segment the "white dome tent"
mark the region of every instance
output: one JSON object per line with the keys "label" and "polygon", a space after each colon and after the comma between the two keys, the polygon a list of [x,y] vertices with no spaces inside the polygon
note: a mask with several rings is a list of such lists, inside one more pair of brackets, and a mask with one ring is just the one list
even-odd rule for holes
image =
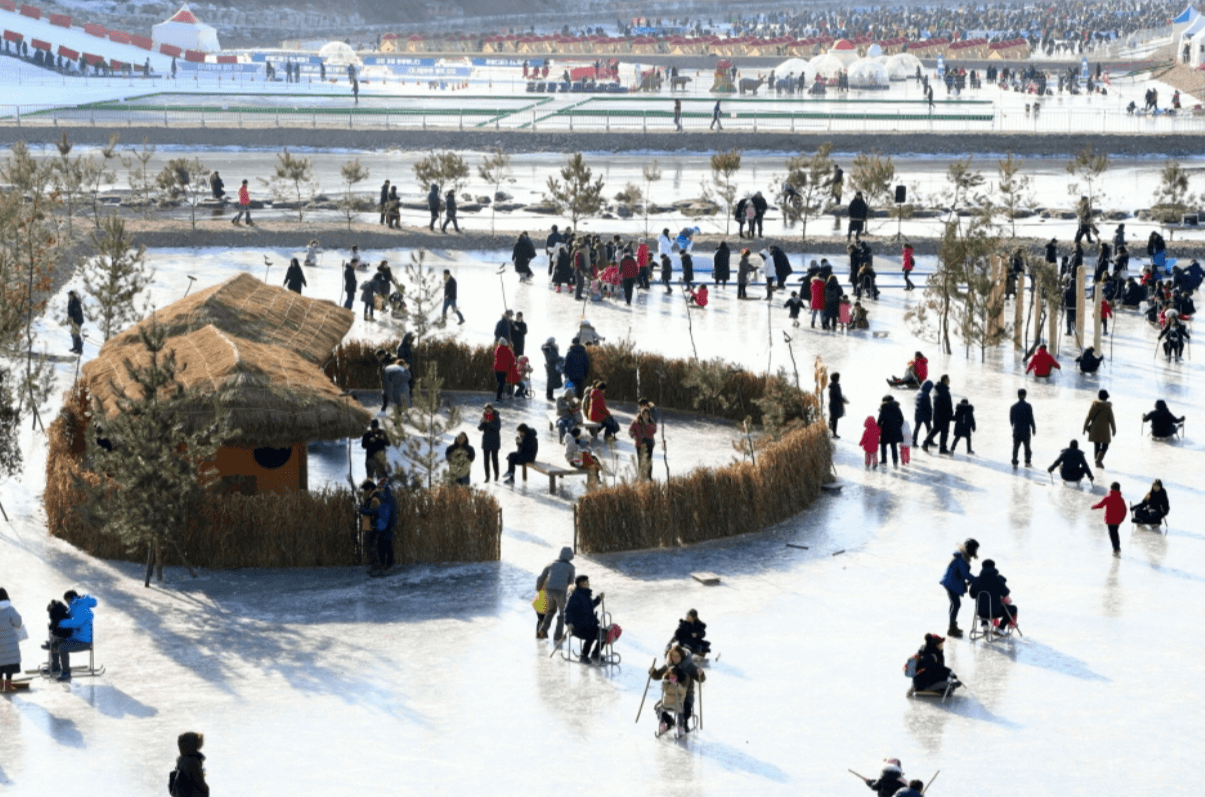
{"label": "white dome tent", "polygon": [[885,64],[890,80],[904,80],[917,74],[917,69],[922,66],[920,61],[916,56],[909,53],[900,53],[888,57]]}
{"label": "white dome tent", "polygon": [[152,38],[156,43],[173,45],[183,49],[204,52],[216,52],[221,50],[215,28],[200,22],[185,3],[174,15],[165,22],[152,26]]}
{"label": "white dome tent", "polygon": [[345,67],[349,65],[360,66],[362,62],[350,45],[341,41],[331,41],[321,47],[318,53],[319,57],[323,60],[327,67]]}
{"label": "white dome tent", "polygon": [[889,78],[886,66],[876,60],[862,59],[853,63],[848,72],[850,87],[858,87],[877,86],[884,87],[889,84]]}
{"label": "white dome tent", "polygon": [[813,82],[817,74],[822,75],[825,79],[835,78],[844,67],[844,63],[839,58],[827,53],[818,56],[809,61],[806,68],[806,76],[808,82]]}

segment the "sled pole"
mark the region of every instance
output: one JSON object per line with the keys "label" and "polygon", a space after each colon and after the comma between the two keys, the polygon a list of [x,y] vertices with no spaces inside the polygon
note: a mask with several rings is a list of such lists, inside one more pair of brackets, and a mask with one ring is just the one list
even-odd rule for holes
{"label": "sled pole", "polygon": [[932,778],[928,782],[924,787],[921,792],[922,796],[926,793],[928,789],[936,779],[940,773],[939,769]]}
{"label": "sled pole", "polygon": [[497,273],[499,276],[502,298],[504,305],[504,311],[509,311],[506,298],[504,280],[503,278],[505,273],[506,263],[502,263]]}
{"label": "sled pole", "polygon": [[[646,681],[646,685],[635,722],[638,723],[645,701],[647,697],[647,692],[651,683],[652,672],[651,674],[651,670]],[[656,656],[650,666],[650,670],[655,667],[656,661]]]}
{"label": "sled pole", "polygon": [[846,770],[860,779],[865,782],[869,780],[869,779],[852,770],[851,768]]}
{"label": "sled pole", "polygon": [[1003,604],[1005,612],[1008,616],[1010,621],[1013,625],[1019,635],[1022,637],[1024,636],[1016,621],[1015,613],[1011,612],[1007,604]]}

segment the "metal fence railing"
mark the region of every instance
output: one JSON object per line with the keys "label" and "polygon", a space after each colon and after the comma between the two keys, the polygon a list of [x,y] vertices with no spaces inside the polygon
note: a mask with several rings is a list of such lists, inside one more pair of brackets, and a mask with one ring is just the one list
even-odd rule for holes
{"label": "metal fence railing", "polygon": [[[672,112],[663,108],[599,107],[587,102],[561,108],[539,102],[512,108],[435,107],[415,109],[324,107],[280,107],[126,104],[103,103],[74,107],[27,105],[0,105],[0,127],[171,127],[445,130],[502,130],[576,132],[674,133],[676,128]],[[781,133],[956,133],[960,132],[1052,134],[1083,133],[1148,134],[1205,133],[1205,113],[1186,110],[1173,114],[1129,114],[1117,107],[1083,108],[1044,108],[1037,112],[978,104],[970,108],[938,104],[931,114],[919,103],[861,111],[851,108],[831,111],[799,107],[767,108],[767,104],[723,111],[719,124],[726,131]],[[691,110],[682,115],[684,132],[703,132],[712,129],[711,113]]]}

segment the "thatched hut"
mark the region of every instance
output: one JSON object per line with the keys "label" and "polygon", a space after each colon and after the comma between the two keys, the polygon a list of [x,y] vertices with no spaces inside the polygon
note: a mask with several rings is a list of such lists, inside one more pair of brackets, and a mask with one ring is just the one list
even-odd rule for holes
{"label": "thatched hut", "polygon": [[107,418],[120,413],[119,397],[139,398],[142,388],[130,381],[124,363],[146,365],[150,358],[139,338],[139,328],[154,324],[167,333],[167,350],[175,352],[178,380],[186,388],[185,411],[199,426],[210,423],[220,411],[235,432],[219,451],[215,464],[226,489],[249,494],[307,489],[306,445],[309,441],[342,439],[362,433],[372,415],[330,382],[321,370],[353,323],[353,313],[329,302],[309,299],[280,287],[269,286],[247,274],[243,274],[173,303],[104,344],[97,358],[84,365],[81,381]]}

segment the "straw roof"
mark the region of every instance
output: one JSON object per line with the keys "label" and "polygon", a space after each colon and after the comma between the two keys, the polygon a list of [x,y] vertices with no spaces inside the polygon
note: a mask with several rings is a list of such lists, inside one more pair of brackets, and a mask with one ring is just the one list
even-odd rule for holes
{"label": "straw roof", "polygon": [[[338,389],[317,366],[286,348],[235,337],[212,325],[169,339],[164,350],[175,351],[178,381],[186,388],[186,395],[175,400],[182,403],[185,415],[201,426],[212,422],[219,406],[237,435],[222,442],[231,445],[285,446],[317,439],[340,439],[361,434],[373,415]],[[124,364],[127,360],[136,367],[149,365],[150,355],[139,340],[119,344],[115,337],[106,344],[97,358],[84,365],[82,379],[92,397],[99,402],[106,417],[115,417],[120,411],[118,400],[122,394],[133,400],[142,397],[142,388],[130,379]]]}
{"label": "straw roof", "polygon": [[[267,285],[246,272],[216,285],[201,290],[156,311],[152,320],[172,338],[212,325],[229,334],[249,341],[283,347],[320,366],[329,360],[333,351],[350,329],[354,319],[353,313],[328,301],[309,299],[282,287]],[[153,322],[149,317],[105,343],[105,347],[139,345],[139,329]]]}

